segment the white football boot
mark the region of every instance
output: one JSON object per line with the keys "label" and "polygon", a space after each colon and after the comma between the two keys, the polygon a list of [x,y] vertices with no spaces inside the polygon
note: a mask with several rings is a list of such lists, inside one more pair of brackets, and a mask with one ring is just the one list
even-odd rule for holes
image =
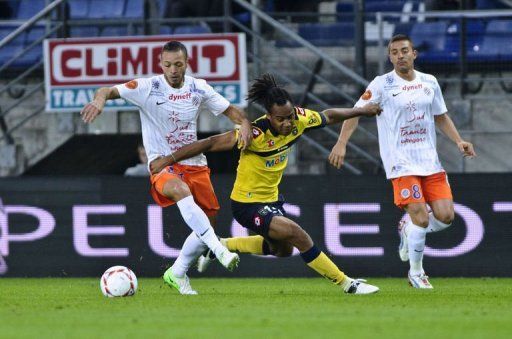
{"label": "white football boot", "polygon": [[428,279],[429,278],[424,272],[420,274],[411,275],[409,271],[408,276],[409,283],[412,287],[422,289],[433,289],[433,287],[430,283]]}
{"label": "white football boot", "polygon": [[199,257],[197,261],[197,270],[199,273],[203,273],[216,258],[212,251],[208,249],[208,251],[200,256]]}
{"label": "white football boot", "polygon": [[[216,258],[216,257],[211,249],[208,249],[205,253],[200,256],[197,261],[197,270],[199,273],[203,273]],[[218,239],[224,247],[227,247],[227,239],[223,238]]]}
{"label": "white football boot", "polygon": [[237,253],[231,252],[229,250],[225,249],[218,255],[217,256],[218,261],[224,266],[227,270],[232,271],[238,266],[240,259]]}
{"label": "white football boot", "polygon": [[344,289],[344,292],[348,294],[370,294],[375,293],[379,291],[379,287],[369,284],[366,283],[366,280],[362,279],[353,279],[351,283]]}
{"label": "white football boot", "polygon": [[399,256],[401,260],[405,262],[409,260],[408,247],[408,242],[407,235],[405,230],[407,225],[407,221],[403,220],[402,219],[399,223],[398,227],[398,231],[400,238],[400,242],[398,250]]}
{"label": "white football boot", "polygon": [[190,283],[188,276],[186,275],[182,278],[176,277],[173,273],[171,268],[166,270],[163,276],[163,281],[171,287],[176,289],[180,294],[185,295],[198,295],[197,291],[193,290]]}

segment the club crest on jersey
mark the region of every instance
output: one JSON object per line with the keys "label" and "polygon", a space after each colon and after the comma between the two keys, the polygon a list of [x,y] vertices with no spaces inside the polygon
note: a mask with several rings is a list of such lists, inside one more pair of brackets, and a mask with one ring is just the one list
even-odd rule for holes
{"label": "club crest on jersey", "polygon": [[306,116],[306,113],[304,109],[300,107],[295,107],[296,109],[297,114],[299,114],[303,116]]}
{"label": "club crest on jersey", "polygon": [[273,147],[275,144],[274,140],[270,139],[272,140],[268,140],[267,143],[268,147]]}
{"label": "club crest on jersey", "polygon": [[158,90],[160,86],[160,84],[158,80],[154,79],[152,82],[152,89],[154,90]]}
{"label": "club crest on jersey", "polygon": [[394,82],[394,79],[392,75],[387,75],[386,78],[386,82],[389,86],[390,85]]}
{"label": "club crest on jersey", "polygon": [[125,82],[125,87],[129,88],[130,89],[136,89],[138,85],[138,82],[136,80],[132,80],[130,81],[126,83]]}
{"label": "club crest on jersey", "polygon": [[409,198],[411,194],[409,189],[405,188],[401,190],[401,194],[400,192],[402,198],[405,199]]}
{"label": "club crest on jersey", "polygon": [[262,222],[262,218],[258,216],[255,216],[254,219],[254,224],[259,227],[260,225],[261,227]]}
{"label": "club crest on jersey", "polygon": [[293,127],[292,132],[291,132],[294,136],[298,134],[298,130],[297,127]]}
{"label": "club crest on jersey", "polygon": [[262,134],[262,131],[257,128],[253,127],[252,129],[252,133],[254,138]]}
{"label": "club crest on jersey", "polygon": [[361,97],[362,100],[367,100],[371,99],[372,95],[372,93],[368,88],[363,94]]}

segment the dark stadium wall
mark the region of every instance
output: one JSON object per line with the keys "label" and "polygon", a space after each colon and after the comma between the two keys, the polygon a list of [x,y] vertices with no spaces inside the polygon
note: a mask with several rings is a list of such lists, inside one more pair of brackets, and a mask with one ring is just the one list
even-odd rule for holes
{"label": "dark stadium wall", "polygon": [[[163,209],[154,204],[149,195],[147,178],[73,177],[33,177],[0,179],[0,194],[3,204],[0,210],[0,250],[7,264],[0,267],[0,275],[14,277],[77,276],[99,276],[109,266],[120,264],[132,268],[138,276],[159,276],[173,260],[189,231],[175,207]],[[391,185],[381,176],[348,176],[288,176],[283,178],[281,190],[288,204],[286,208],[290,216],[309,232],[316,244],[323,250],[347,273],[354,277],[405,276],[409,265],[400,261],[397,254],[398,238],[396,226],[403,213],[393,205]],[[452,227],[445,231],[428,235],[425,264],[431,276],[512,276],[511,226],[512,208],[512,176],[505,174],[474,174],[468,175],[450,175],[450,181],[455,195],[456,218]],[[297,255],[290,258],[280,259],[242,255],[239,270],[230,274],[215,263],[204,276],[271,277],[316,276]],[[233,222],[230,210],[229,195],[234,179],[232,175],[213,175],[213,181],[222,207],[217,231],[220,236],[247,234],[245,229]],[[198,274],[192,269],[191,276]]]}
{"label": "dark stadium wall", "polygon": [[[137,147],[142,140],[141,134],[102,134],[98,135],[84,134],[79,134],[74,136],[34,165],[25,171],[24,176],[56,175],[122,175],[127,168],[135,165],[139,162],[137,152]],[[237,151],[226,151],[207,154],[209,165],[214,173],[234,173],[238,159]],[[198,139],[206,138],[216,133],[198,133]]]}

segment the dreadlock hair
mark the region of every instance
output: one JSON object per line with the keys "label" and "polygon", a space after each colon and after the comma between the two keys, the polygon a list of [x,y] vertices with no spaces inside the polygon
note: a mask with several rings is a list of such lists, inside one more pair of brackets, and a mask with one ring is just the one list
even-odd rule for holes
{"label": "dreadlock hair", "polygon": [[291,98],[288,92],[277,84],[273,75],[269,73],[265,73],[258,78],[256,78],[250,88],[247,96],[247,100],[251,102],[256,102],[264,106],[264,107],[269,113],[273,105],[276,104],[279,106],[285,105],[287,101],[292,102]]}

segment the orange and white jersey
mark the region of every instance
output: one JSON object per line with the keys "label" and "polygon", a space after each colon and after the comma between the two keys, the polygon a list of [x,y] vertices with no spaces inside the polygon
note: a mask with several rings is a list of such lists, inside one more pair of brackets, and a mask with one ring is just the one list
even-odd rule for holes
{"label": "orange and white jersey", "polygon": [[[139,108],[141,122],[143,142],[148,156],[148,164],[157,157],[167,155],[197,140],[197,121],[199,112],[204,109],[217,116],[227,109],[230,103],[202,79],[198,79],[185,75],[184,85],[178,89],[171,87],[165,79],[164,74],[147,78],[141,78],[116,86],[121,97]],[[180,162],[185,165],[202,166],[207,164],[206,157],[202,154]]]}
{"label": "orange and white jersey", "polygon": [[436,136],[434,116],[443,114],[447,111],[440,87],[435,77],[431,75],[415,71],[415,80],[407,81],[399,77],[394,70],[386,74],[376,77],[370,84],[355,106],[360,107],[370,102],[379,103],[383,110],[377,119],[380,153],[388,179],[411,175],[425,176],[443,171],[436,149]]}

